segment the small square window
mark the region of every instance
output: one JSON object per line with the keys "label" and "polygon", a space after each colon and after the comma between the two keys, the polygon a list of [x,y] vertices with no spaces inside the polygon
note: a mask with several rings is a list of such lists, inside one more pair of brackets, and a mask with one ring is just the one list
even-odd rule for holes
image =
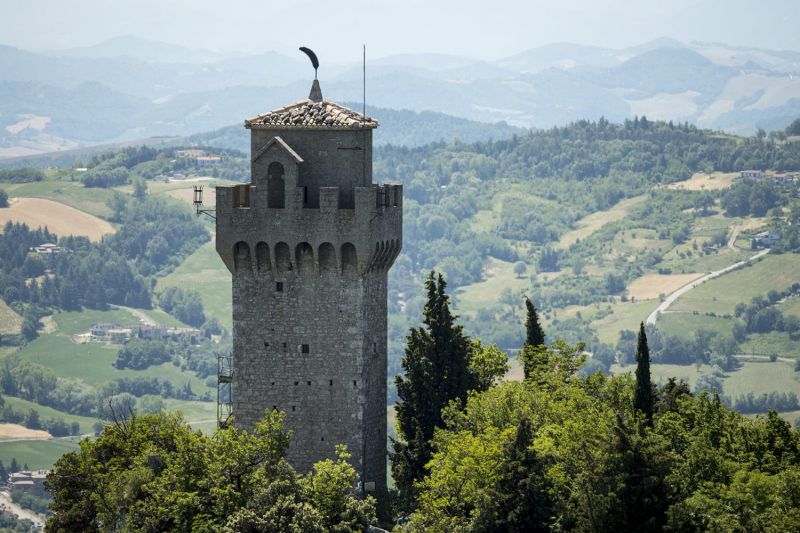
{"label": "small square window", "polygon": [[311,386],[311,381],[307,381],[307,385],[310,386]]}
{"label": "small square window", "polygon": [[293,405],[292,408],[292,412],[295,412],[296,410],[296,406]]}
{"label": "small square window", "polygon": [[301,347],[301,353],[306,354],[310,353],[310,349],[309,344],[302,344]]}
{"label": "small square window", "polygon": [[333,386],[333,380],[329,380],[329,386]]}
{"label": "small square window", "polygon": [[269,342],[264,341],[266,342],[264,342],[264,347],[269,347]]}
{"label": "small square window", "polygon": [[276,286],[275,291],[278,292],[283,292],[284,288],[284,283],[282,282],[276,282]]}
{"label": "small square window", "polygon": [[287,345],[287,343],[285,342],[282,343],[282,348],[285,349],[286,349]]}
{"label": "small square window", "polygon": [[298,380],[297,382],[296,380],[294,383],[295,386],[298,386],[299,384]]}
{"label": "small square window", "polygon": [[321,437],[321,441],[324,441],[325,440],[324,437],[325,436]]}
{"label": "small square window", "polygon": [[275,381],[271,382],[271,386],[275,386],[275,382],[273,382]]}

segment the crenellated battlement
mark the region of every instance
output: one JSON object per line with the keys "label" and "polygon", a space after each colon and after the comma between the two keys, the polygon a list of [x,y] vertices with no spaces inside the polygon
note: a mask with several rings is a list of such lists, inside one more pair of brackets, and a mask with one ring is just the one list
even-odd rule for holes
{"label": "crenellated battlement", "polygon": [[[319,190],[319,208],[304,207],[304,189],[297,187],[292,202],[287,202],[284,207],[270,207],[265,194],[259,194],[257,186],[247,184],[227,187],[218,187],[216,192],[217,250],[231,272],[242,272],[237,266],[237,251],[246,245],[250,268],[254,274],[272,275],[281,271],[282,265],[276,261],[281,243],[287,246],[289,260],[285,266],[285,272],[291,271],[294,264],[301,263],[296,248],[304,243],[312,252],[313,271],[346,273],[345,260],[349,260],[342,251],[347,243],[354,248],[353,266],[356,273],[365,273],[375,269],[388,270],[402,246],[402,185],[390,185],[354,188],[355,208],[340,207],[339,187],[324,187]],[[267,246],[268,255],[257,261],[256,248],[261,245]],[[327,249],[327,244],[334,250],[333,254],[323,254],[321,250]]]}

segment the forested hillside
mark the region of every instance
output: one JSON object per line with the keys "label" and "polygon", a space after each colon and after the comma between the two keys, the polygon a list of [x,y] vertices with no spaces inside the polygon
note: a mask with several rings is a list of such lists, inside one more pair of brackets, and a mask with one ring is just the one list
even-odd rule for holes
{"label": "forested hillside", "polygon": [[[783,139],[793,131],[753,137],[735,137],[680,124],[638,118],[617,124],[602,120],[515,135],[505,140],[486,142],[439,142],[417,147],[383,146],[375,149],[375,179],[405,184],[404,247],[390,274],[390,375],[397,375],[408,329],[417,324],[423,307],[422,276],[433,267],[444,272],[452,290],[454,307],[469,335],[510,353],[522,347],[523,295],[537,303],[550,341],[584,342],[589,354],[584,372],[621,373],[630,368],[638,323],[646,320],[653,358],[654,381],[664,383],[672,375],[686,379],[691,391],[717,390],[728,404],[745,413],[763,413],[772,406],[792,421],[800,410],[800,384],[794,371],[800,340],[796,270],[799,266],[797,184],[784,173],[800,169],[800,144]],[[212,227],[190,216],[191,185],[247,181],[250,167],[242,151],[209,146],[220,134],[214,132],[195,145],[128,148],[96,154],[75,163],[73,168],[8,170],[0,174],[0,190],[6,193],[11,206],[0,211],[14,221],[14,204],[24,198],[63,202],[113,226],[113,232],[96,241],[53,233],[78,226],[61,225],[44,231],[9,223],[0,239],[4,249],[2,291],[7,326],[1,331],[9,381],[2,389],[11,408],[5,419],[25,421],[24,408],[57,409],[53,417],[108,417],[104,402],[150,410],[180,404],[205,426],[213,422],[211,398],[217,354],[229,348],[230,277],[207,238]],[[201,338],[133,339],[112,345],[76,344],[93,325],[108,321],[123,328],[145,327],[141,314],[161,327],[198,327]],[[664,312],[657,311],[680,286],[740,262],[739,266],[678,298]],[[191,148],[221,159],[207,168],[176,151]],[[770,242],[771,254],[746,262],[762,248],[756,236],[766,230],[780,236]],[[46,256],[30,253],[30,248],[51,241],[71,252]],[[25,377],[42,374],[53,388],[30,389]],[[761,179],[741,180],[738,170],[766,170]],[[518,379],[522,368],[513,362],[509,377]],[[398,397],[390,386],[389,406]],[[130,306],[136,314],[108,305]]]}

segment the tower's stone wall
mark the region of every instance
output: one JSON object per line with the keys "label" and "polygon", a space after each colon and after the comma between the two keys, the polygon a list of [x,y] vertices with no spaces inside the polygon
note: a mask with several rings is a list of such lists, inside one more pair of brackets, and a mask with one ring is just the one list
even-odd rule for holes
{"label": "tower's stone wall", "polygon": [[[276,132],[253,130],[253,171],[251,184],[217,188],[216,249],[230,271],[233,279],[233,375],[232,388],[234,425],[249,429],[270,409],[283,410],[293,434],[288,460],[301,470],[307,470],[318,460],[332,456],[336,444],[346,444],[362,480],[380,492],[386,488],[386,387],[387,358],[386,326],[387,272],[400,250],[402,230],[402,187],[371,185],[371,165],[359,160],[362,153],[371,154],[371,131],[320,131]],[[268,168],[275,163],[282,165],[284,207],[270,207]],[[352,150],[354,139],[365,141],[361,150]],[[313,172],[304,169],[313,160]],[[337,144],[348,149],[336,151]]]}

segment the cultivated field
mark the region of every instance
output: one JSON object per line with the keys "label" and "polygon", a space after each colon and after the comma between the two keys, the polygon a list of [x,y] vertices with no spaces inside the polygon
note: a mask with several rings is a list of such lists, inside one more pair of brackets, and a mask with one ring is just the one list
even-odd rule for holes
{"label": "cultivated field", "polygon": [[18,424],[4,423],[0,423],[0,440],[39,440],[48,439],[52,436],[47,431],[30,429]]}
{"label": "cultivated field", "polygon": [[654,274],[647,274],[633,281],[627,288],[628,295],[638,300],[659,298],[660,294],[667,295],[681,287],[702,276],[702,273],[691,273],[689,274],[672,274],[668,275]]}
{"label": "cultivated field", "polygon": [[[513,291],[524,290],[530,287],[530,281],[527,275],[519,279],[513,272],[514,263],[504,261],[490,257],[488,265],[484,272],[485,279],[480,282],[459,288],[456,292],[456,310],[460,313],[474,313],[479,309],[496,303],[501,292],[508,287]],[[520,297],[518,305],[522,308],[523,303]]]}
{"label": "cultivated field", "polygon": [[645,321],[647,317],[658,305],[659,301],[649,300],[629,302],[618,302],[611,306],[612,313],[598,320],[592,322],[592,326],[597,332],[599,340],[604,343],[615,345],[619,339],[619,332],[622,330],[638,331],[640,322]]}
{"label": "cultivated field", "polygon": [[770,254],[751,266],[726,274],[702,284],[677,300],[670,309],[676,311],[691,311],[725,313],[732,313],[737,303],[743,302],[747,303],[755,296],[765,296],[769,290],[784,290],[797,281],[800,270],[800,254],[786,254],[774,255]]}
{"label": "cultivated field", "polygon": [[631,198],[625,199],[619,202],[609,210],[596,212],[585,217],[576,222],[576,229],[564,234],[559,241],[558,247],[562,248],[566,248],[578,241],[584,239],[601,228],[605,224],[623,219],[632,208],[642,203],[647,199],[646,195],[642,195]]}
{"label": "cultivated field", "polygon": [[[726,373],[722,381],[724,395],[734,398],[751,392],[756,395],[773,392],[793,392],[800,395],[800,382],[791,364],[778,361],[774,363],[766,362],[745,362],[735,371]],[[671,377],[687,380],[692,388],[700,375],[711,372],[711,366],[705,365],[699,366],[695,365],[651,364],[651,376],[655,383],[664,383]],[[635,371],[635,365],[613,365],[611,369],[612,373],[617,374]]]}
{"label": "cultivated field", "polygon": [[115,232],[112,225],[107,222],[89,214],[64,204],[47,199],[37,198],[14,198],[8,208],[0,209],[0,226],[9,221],[26,224],[32,228],[45,227],[60,237],[73,235],[85,236],[94,241],[99,241],[103,235]]}
{"label": "cultivated field", "polygon": [[81,434],[87,434],[93,431],[94,424],[100,421],[99,419],[71,414],[48,407],[40,405],[30,401],[11,396],[4,396],[5,404],[12,407],[17,411],[24,412],[34,409],[39,412],[40,419],[55,418],[60,418],[65,420],[69,425],[77,421],[80,425],[80,430]]}
{"label": "cultivated field", "polygon": [[58,458],[66,452],[78,450],[78,444],[69,439],[50,439],[48,440],[21,440],[0,442],[0,459],[6,467],[11,464],[12,458],[16,458],[21,467],[26,463],[30,469],[50,469]]}
{"label": "cultivated field", "polygon": [[230,330],[232,323],[231,279],[230,274],[222,262],[215,249],[215,243],[213,239],[201,247],[191,255],[177,268],[167,276],[158,280],[157,290],[162,290],[167,287],[172,286],[197,290],[202,298],[206,315],[217,318],[223,326]]}
{"label": "cultivated field", "polygon": [[19,198],[46,198],[70,206],[84,212],[101,217],[107,217],[113,214],[108,204],[115,192],[113,189],[95,188],[86,188],[78,181],[69,181],[65,179],[48,179],[37,182],[14,184],[2,184],[2,188],[8,192],[10,197]]}
{"label": "cultivated field", "polygon": [[22,321],[21,317],[2,300],[0,300],[0,334],[14,334],[19,333]]}
{"label": "cultivated field", "polygon": [[702,172],[697,172],[690,179],[683,181],[670,184],[666,188],[673,189],[688,190],[692,191],[713,190],[718,190],[730,187],[733,181],[740,174],[736,173],[728,173],[716,172],[709,174]]}

